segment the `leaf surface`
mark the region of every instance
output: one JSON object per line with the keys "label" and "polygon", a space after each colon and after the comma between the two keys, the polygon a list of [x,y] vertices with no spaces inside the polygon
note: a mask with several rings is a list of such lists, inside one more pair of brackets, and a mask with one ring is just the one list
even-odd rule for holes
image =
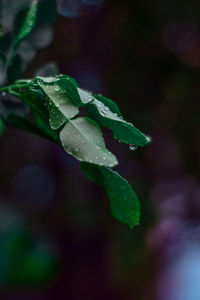
{"label": "leaf surface", "polygon": [[23,39],[31,32],[34,27],[36,19],[37,12],[38,6],[38,1],[34,0],[32,3],[31,7],[25,11],[24,16],[20,16],[20,21],[19,19],[20,24],[18,24],[17,29],[15,35],[16,36],[15,38],[14,45],[16,49],[16,47],[22,39]]}
{"label": "leaf surface", "polygon": [[48,97],[50,101],[48,106],[50,117],[50,124],[51,128],[55,130],[59,128],[68,120],[74,117],[79,113],[79,109],[78,108],[69,97],[65,90],[55,83],[54,84],[40,83],[40,86],[44,92]]}
{"label": "leaf surface", "polygon": [[123,118],[116,113],[112,112],[108,106],[104,105],[104,103],[94,98],[93,101],[89,102],[86,107],[87,112],[89,116],[90,117],[101,126],[103,127],[110,128],[113,132],[113,136],[115,139],[127,144],[132,144],[136,146],[143,146],[149,143],[147,138],[143,133],[130,123],[126,122]]}
{"label": "leaf surface", "polygon": [[66,123],[66,124],[60,133],[60,137],[62,144],[64,148],[67,152],[75,157],[80,161],[83,161],[93,163],[99,165],[112,167],[118,164],[116,157],[110,152],[106,149],[104,141],[103,136],[100,129],[93,121],[88,118],[84,117],[80,117],[80,118],[72,120]]}
{"label": "leaf surface", "polygon": [[102,186],[108,198],[110,204],[110,208],[113,216],[119,221],[123,223],[128,224],[131,228],[139,223],[140,209],[139,201],[137,196],[133,190],[130,184],[116,172],[109,168],[101,167],[93,165],[86,163],[81,163],[81,168],[86,177],[92,181]]}

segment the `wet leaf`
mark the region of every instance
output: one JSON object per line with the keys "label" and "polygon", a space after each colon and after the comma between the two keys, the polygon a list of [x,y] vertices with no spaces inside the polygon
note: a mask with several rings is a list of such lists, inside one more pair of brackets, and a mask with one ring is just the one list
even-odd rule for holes
{"label": "wet leaf", "polygon": [[99,165],[112,167],[118,164],[116,157],[110,152],[106,149],[102,133],[100,129],[93,121],[88,118],[84,117],[80,117],[80,118],[68,121],[62,130],[61,129],[60,135],[61,141],[64,148],[67,152],[75,157],[80,161],[83,161],[93,163]]}
{"label": "wet leaf", "polygon": [[50,124],[52,128],[53,129],[57,129],[61,127],[66,121],[72,118],[78,114],[79,113],[79,109],[78,108],[69,97],[65,90],[55,83],[54,84],[42,83],[40,81],[39,85],[47,96],[48,96],[49,101],[48,110],[49,108],[50,120]]}
{"label": "wet leaf", "polygon": [[122,117],[115,112],[112,112],[108,106],[107,106],[102,102],[94,98],[93,101],[89,102],[86,107],[88,115],[96,122],[101,126],[103,127],[110,128],[113,132],[113,137],[117,140],[118,140],[127,144],[132,144],[136,146],[143,146],[147,144],[148,144],[148,140],[145,135],[130,123],[126,122]]}
{"label": "wet leaf", "polygon": [[96,166],[89,164],[85,163],[81,163],[81,168],[86,177],[92,181],[102,186],[108,198],[110,204],[110,208],[113,216],[119,221],[123,223],[128,224],[131,228],[139,223],[140,209],[139,201],[137,196],[133,190],[130,184],[116,172],[108,168]]}
{"label": "wet leaf", "polygon": [[119,108],[115,102],[108,98],[101,95],[95,94],[94,93],[94,97],[98,100],[102,102],[103,104],[109,108],[111,112],[116,113],[117,113],[117,115],[121,117],[122,115],[119,109]]}

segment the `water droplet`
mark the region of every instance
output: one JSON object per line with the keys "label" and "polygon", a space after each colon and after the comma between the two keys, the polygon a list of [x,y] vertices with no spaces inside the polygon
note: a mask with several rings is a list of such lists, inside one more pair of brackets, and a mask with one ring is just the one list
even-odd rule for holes
{"label": "water droplet", "polygon": [[54,91],[59,92],[60,90],[60,86],[56,85],[53,86]]}
{"label": "water droplet", "polygon": [[32,26],[33,23],[34,22],[30,21],[28,22],[29,26]]}
{"label": "water droplet", "polygon": [[99,101],[97,104],[100,109],[102,106],[102,105]]}
{"label": "water droplet", "polygon": [[129,149],[133,151],[137,149],[137,146],[131,145],[129,145]]}
{"label": "water droplet", "polygon": [[106,157],[104,155],[103,160],[106,160]]}
{"label": "water droplet", "polygon": [[105,106],[104,110],[107,112],[109,111],[109,107]]}
{"label": "water droplet", "polygon": [[152,141],[152,140],[151,136],[147,135],[146,138],[148,143],[151,143]]}
{"label": "water droplet", "polygon": [[103,113],[106,115],[108,113],[108,109],[105,107],[104,106]]}
{"label": "water droplet", "polygon": [[1,96],[6,96],[6,92],[4,91],[2,91],[1,94]]}

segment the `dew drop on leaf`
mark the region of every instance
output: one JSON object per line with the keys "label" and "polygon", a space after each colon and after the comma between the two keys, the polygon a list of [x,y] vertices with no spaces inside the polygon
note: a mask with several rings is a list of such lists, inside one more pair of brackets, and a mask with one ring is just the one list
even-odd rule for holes
{"label": "dew drop on leaf", "polygon": [[59,92],[60,91],[60,87],[58,85],[54,85],[53,87],[54,91]]}
{"label": "dew drop on leaf", "polygon": [[137,146],[131,145],[129,145],[129,149],[133,151],[137,149]]}

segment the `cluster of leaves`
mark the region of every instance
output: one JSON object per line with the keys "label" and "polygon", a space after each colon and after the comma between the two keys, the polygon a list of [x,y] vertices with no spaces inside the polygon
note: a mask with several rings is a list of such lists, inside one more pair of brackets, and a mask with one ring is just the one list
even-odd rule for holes
{"label": "cluster of leaves", "polygon": [[[49,139],[61,145],[65,151],[80,161],[83,173],[91,180],[102,186],[109,200],[112,214],[118,220],[132,227],[139,223],[139,205],[138,198],[128,182],[124,179],[116,172],[111,169],[118,164],[117,159],[106,147],[101,129],[101,127],[112,129],[114,139],[130,145],[133,150],[139,146],[143,146],[149,143],[149,139],[134,126],[124,120],[118,107],[113,101],[101,95],[96,95],[81,89],[73,78],[65,75],[59,75],[54,77],[44,77],[38,76],[32,80],[18,80],[13,83],[13,77],[10,84],[1,88],[2,94],[9,94],[18,98],[31,108],[32,116],[32,121],[10,112],[6,117],[6,122],[14,126]],[[15,65],[16,55],[16,50],[21,41],[30,34],[37,20],[38,7],[40,2],[34,1],[31,6],[26,12],[19,26],[17,26],[13,47],[8,62],[8,70]],[[85,116],[79,116],[80,107],[84,108]]]}
{"label": "cluster of leaves", "polygon": [[[7,122],[15,126],[48,138],[62,145],[66,152],[73,156],[81,162],[81,168],[84,174],[90,179],[103,187],[109,199],[112,213],[119,221],[129,224],[132,227],[139,222],[139,203],[136,195],[127,181],[111,169],[118,164],[117,158],[106,148],[102,132],[100,127],[108,128],[112,130],[114,139],[136,147],[145,145],[149,142],[148,138],[130,123],[126,122],[123,118],[116,104],[111,100],[100,95],[95,95],[80,88],[74,79],[65,75],[60,75],[53,77],[37,77],[32,80],[18,80],[13,84],[3,88],[3,92],[10,94],[19,98],[31,108],[34,119],[34,123],[28,120],[13,114],[8,115]],[[79,109],[81,106],[85,109],[87,116],[79,116]]]}
{"label": "cluster of leaves", "polygon": [[[51,27],[55,20],[56,16],[56,0],[38,0],[40,1],[20,0],[16,1],[10,0],[2,1],[0,9],[0,51],[0,85],[13,82],[20,77],[23,72],[24,72],[36,53],[37,49],[46,47],[51,40],[46,33],[47,38],[43,38],[41,44],[41,34],[47,30],[51,30]],[[44,16],[45,11],[48,11],[48,14]],[[11,23],[14,26],[6,26]]]}
{"label": "cluster of leaves", "polygon": [[17,226],[19,227],[4,229],[3,234],[1,231],[0,242],[0,261],[1,265],[0,274],[0,282],[6,286],[24,284],[29,285],[33,283],[38,285],[43,284],[47,282],[51,279],[54,273],[58,267],[58,263],[56,259],[55,255],[46,250],[40,249],[38,242],[34,240],[29,231],[25,227]]}

